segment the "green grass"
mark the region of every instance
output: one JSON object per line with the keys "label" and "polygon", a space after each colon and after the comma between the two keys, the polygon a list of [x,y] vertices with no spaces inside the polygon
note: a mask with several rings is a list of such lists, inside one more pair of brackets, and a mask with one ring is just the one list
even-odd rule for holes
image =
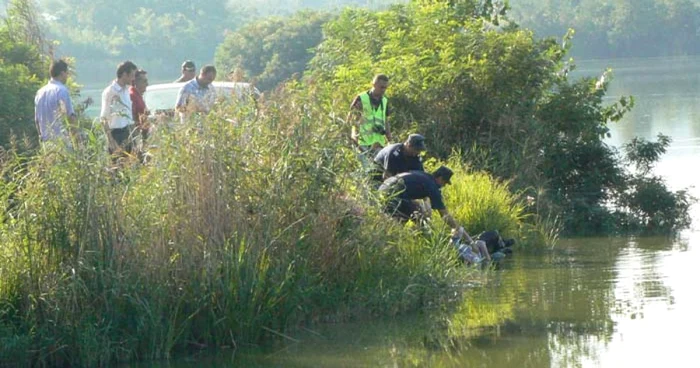
{"label": "green grass", "polygon": [[[193,349],[260,344],[278,338],[295,325],[376,315],[392,315],[419,308],[456,280],[470,276],[453,268],[454,255],[438,222],[431,231],[400,225],[381,214],[369,188],[357,180],[359,168],[353,152],[346,147],[345,128],[334,121],[332,110],[314,99],[323,98],[292,91],[270,99],[257,110],[248,103],[218,110],[205,120],[161,130],[154,138],[153,161],[145,166],[127,162],[118,170],[106,169],[111,165],[96,129],[80,147],[72,152],[57,148],[26,157],[8,156],[4,166],[0,197],[6,207],[0,227],[0,365],[77,366],[103,366],[122,361],[157,359]],[[496,228],[515,235],[523,222],[522,209],[505,184],[460,169],[446,195],[457,217],[473,230]]]}

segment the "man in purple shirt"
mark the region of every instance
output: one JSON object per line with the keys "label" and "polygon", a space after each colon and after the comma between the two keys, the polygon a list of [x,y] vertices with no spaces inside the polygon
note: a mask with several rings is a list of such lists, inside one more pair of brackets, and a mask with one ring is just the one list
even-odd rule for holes
{"label": "man in purple shirt", "polygon": [[[69,142],[69,132],[72,132],[73,126],[76,122],[76,117],[68,89],[65,85],[68,77],[68,64],[63,60],[57,60],[52,62],[50,69],[51,80],[45,86],[39,89],[35,97],[35,121],[41,142],[61,140],[68,144]],[[63,123],[67,120],[69,123],[68,127]]]}

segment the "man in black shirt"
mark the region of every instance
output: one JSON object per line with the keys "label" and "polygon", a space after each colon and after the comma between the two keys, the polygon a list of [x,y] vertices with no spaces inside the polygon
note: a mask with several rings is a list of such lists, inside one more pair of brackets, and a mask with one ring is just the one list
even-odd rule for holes
{"label": "man in black shirt", "polygon": [[[402,221],[416,218],[416,214],[421,215],[420,206],[414,201],[426,198],[430,199],[432,209],[437,210],[445,222],[452,228],[454,233],[464,234],[469,242],[473,241],[447,210],[443,200],[440,188],[449,183],[454,172],[445,166],[441,166],[431,174],[420,171],[411,171],[399,174],[385,180],[379,189],[386,199],[385,206],[385,212]],[[430,212],[426,216],[430,216]]]}
{"label": "man in black shirt", "polygon": [[374,161],[376,168],[372,176],[374,180],[382,181],[398,174],[410,171],[424,171],[423,165],[419,154],[426,149],[423,136],[419,134],[411,134],[405,142],[392,144],[385,147],[375,156]]}

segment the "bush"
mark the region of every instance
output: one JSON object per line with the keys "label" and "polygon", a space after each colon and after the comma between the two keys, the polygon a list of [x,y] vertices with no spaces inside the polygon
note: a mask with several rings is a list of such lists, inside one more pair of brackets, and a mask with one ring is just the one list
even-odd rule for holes
{"label": "bush", "polygon": [[322,25],[330,18],[330,14],[304,11],[287,18],[277,17],[272,17],[257,21],[229,34],[223,42],[217,49],[215,61],[218,67],[228,75],[254,82],[260,90],[265,91],[275,88],[282,82],[295,76],[299,77],[304,71],[308,62],[313,56],[312,50],[322,41]]}
{"label": "bush", "polygon": [[[571,43],[572,33],[568,33],[561,43],[553,39],[536,39],[530,31],[519,29],[513,22],[501,27],[497,20],[502,11],[493,8],[491,2],[463,1],[412,1],[382,12],[348,9],[324,26],[325,37],[310,64],[309,79],[319,81],[336,102],[346,106],[352,97],[361,91],[375,73],[384,73],[390,77],[389,100],[392,110],[391,122],[394,137],[416,131],[426,135],[431,155],[445,160],[454,150],[467,153],[465,158],[476,171],[484,171],[510,182],[514,189],[538,194],[539,215],[561,224],[568,234],[585,234],[623,231],[627,228],[617,223],[614,205],[626,190],[634,188],[617,152],[603,141],[609,132],[607,124],[621,119],[634,105],[633,98],[623,97],[612,103],[603,103],[611,72],[606,70],[599,79],[586,78],[571,82],[566,75],[576,66],[565,59]],[[679,203],[677,215],[681,225],[688,212]]]}
{"label": "bush", "polygon": [[[446,234],[438,231],[425,238],[417,229],[402,226],[381,214],[368,189],[355,179],[360,172],[354,153],[345,147],[345,131],[330,118],[333,114],[322,102],[325,96],[292,86],[257,109],[252,104],[240,103],[218,110],[205,119],[159,131],[153,139],[157,147],[148,166],[124,164],[112,170],[97,130],[88,132],[89,140],[73,151],[46,149],[34,156],[8,156],[0,189],[5,209],[0,228],[0,290],[1,362],[17,361],[53,365],[107,365],[110,361],[165,358],[173,351],[264,342],[298,323],[376,314],[391,315],[421,306],[466,273],[452,272],[453,251],[446,243]],[[492,221],[510,229],[517,229],[518,215]],[[464,221],[487,221],[484,214],[476,213]],[[507,198],[490,201],[481,197],[483,203],[509,203]],[[487,213],[509,214],[509,208]]]}

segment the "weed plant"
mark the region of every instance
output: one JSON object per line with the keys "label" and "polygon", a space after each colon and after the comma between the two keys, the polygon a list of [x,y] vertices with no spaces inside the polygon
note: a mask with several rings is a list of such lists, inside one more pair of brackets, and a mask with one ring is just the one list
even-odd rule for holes
{"label": "weed plant", "polygon": [[[369,187],[358,181],[359,164],[346,142],[347,130],[323,102],[325,97],[292,86],[265,101],[250,101],[220,108],[206,117],[197,116],[182,124],[161,125],[152,137],[151,162],[142,166],[132,156],[114,168],[97,128],[86,132],[88,138],[73,150],[49,146],[32,156],[5,155],[0,193],[4,209],[0,226],[0,366],[106,366],[115,362],[166,358],[175,352],[212,347],[236,348],[244,344],[261,344],[300,324],[395,314],[422,307],[457,279],[469,277],[469,273],[454,270],[454,252],[447,245],[445,232],[424,230],[394,222],[381,213]],[[498,228],[515,235],[523,222],[522,209],[506,187],[485,176],[458,171],[455,185],[445,192],[458,217],[471,228]]]}

